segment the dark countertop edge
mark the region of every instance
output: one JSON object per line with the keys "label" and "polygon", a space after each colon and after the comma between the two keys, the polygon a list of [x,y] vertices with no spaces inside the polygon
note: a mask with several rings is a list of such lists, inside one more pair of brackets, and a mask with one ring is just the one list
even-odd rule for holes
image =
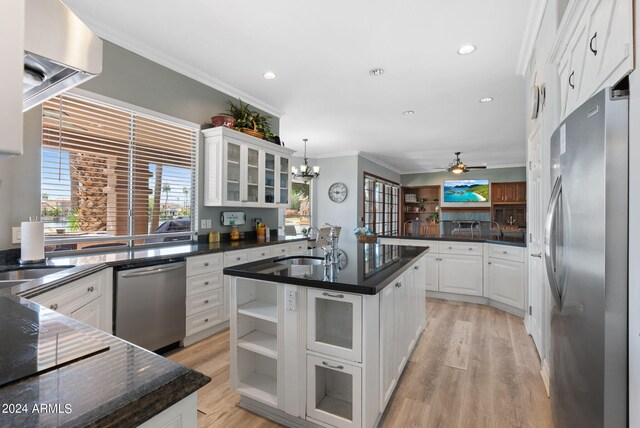
{"label": "dark countertop edge", "polygon": [[314,288],[317,288],[363,295],[375,295],[379,293],[395,279],[409,269],[411,265],[429,251],[429,247],[415,247],[422,251],[401,268],[396,271],[392,274],[381,278],[381,283],[373,286],[346,284],[338,282],[329,282],[293,277],[276,276],[254,272],[249,272],[238,269],[244,266],[251,265],[267,264],[278,257],[263,260],[230,267],[222,269],[224,275],[260,280],[268,282],[273,282],[290,284]]}
{"label": "dark countertop edge", "polygon": [[379,238],[416,240],[433,241],[467,242],[486,243],[493,244],[513,246],[520,247],[526,247],[527,245],[525,239],[523,238],[522,242],[517,242],[505,241],[487,238],[470,238],[472,239],[461,237],[440,237],[418,236],[406,235],[396,236],[384,235],[380,235]]}
{"label": "dark countertop edge", "polygon": [[191,369],[187,368],[187,372],[172,380],[143,396],[131,401],[113,412],[97,420],[91,422],[87,425],[83,423],[77,426],[104,427],[112,426],[125,427],[135,427],[149,420],[198,390],[212,380],[210,377]]}
{"label": "dark countertop edge", "polygon": [[[254,248],[264,246],[283,244],[309,240],[305,237],[275,240],[247,243],[231,246],[231,243],[222,243],[228,245],[215,248],[207,248],[208,244],[198,244],[194,243],[188,244],[182,243],[182,244],[148,248],[150,250],[155,250],[159,248],[169,248],[173,246],[177,247],[190,245],[196,248],[183,252],[174,254],[136,258],[136,259],[110,261],[86,265],[79,265],[73,268],[69,268],[68,274],[62,276],[58,279],[46,280],[45,277],[35,280],[29,281],[26,290],[20,291],[20,285],[16,286],[15,290],[15,294],[21,297],[28,298],[32,298],[89,275],[111,267],[120,267],[137,265],[157,261],[183,259],[187,257]],[[82,254],[71,256],[61,256],[61,258],[68,258],[118,253],[123,251],[109,251],[100,253]],[[139,249],[134,251],[143,251],[146,249]],[[33,267],[38,267],[38,265],[33,265]]]}

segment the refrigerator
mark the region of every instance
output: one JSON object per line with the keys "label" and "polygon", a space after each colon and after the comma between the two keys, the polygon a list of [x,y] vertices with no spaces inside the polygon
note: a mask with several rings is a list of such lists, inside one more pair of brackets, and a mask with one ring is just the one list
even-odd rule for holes
{"label": "refrigerator", "polygon": [[550,324],[550,396],[556,428],[573,427],[601,427],[614,428],[627,426],[627,360],[628,220],[628,91],[617,91],[607,88],[598,93],[579,107],[562,122],[552,136],[550,158],[552,191],[545,224],[545,263],[553,301]]}

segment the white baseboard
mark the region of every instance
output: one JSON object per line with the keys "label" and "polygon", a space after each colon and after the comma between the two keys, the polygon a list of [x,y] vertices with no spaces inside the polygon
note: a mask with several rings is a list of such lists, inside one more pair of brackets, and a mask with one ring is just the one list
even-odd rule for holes
{"label": "white baseboard", "polygon": [[541,369],[540,373],[545,387],[548,398],[550,396],[549,389],[549,380],[550,378],[549,367],[546,359],[544,359],[541,365]]}
{"label": "white baseboard", "polygon": [[474,296],[459,294],[442,292],[426,291],[425,295],[428,298],[433,298],[479,304],[487,305],[522,318],[525,318],[525,311],[497,301],[481,296]]}
{"label": "white baseboard", "polygon": [[216,325],[208,329],[193,335],[184,338],[181,343],[181,346],[185,347],[190,346],[195,343],[199,341],[207,338],[211,336],[229,328],[229,320],[224,322]]}

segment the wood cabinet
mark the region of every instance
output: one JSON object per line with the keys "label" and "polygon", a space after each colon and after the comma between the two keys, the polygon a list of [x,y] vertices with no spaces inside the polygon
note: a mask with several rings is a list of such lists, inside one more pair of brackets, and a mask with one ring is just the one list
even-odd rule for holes
{"label": "wood cabinet", "polygon": [[39,304],[111,334],[112,330],[112,311],[113,305],[112,278],[113,270],[109,268],[59,287],[53,290],[34,297],[31,300]]}
{"label": "wood cabinet", "polygon": [[565,117],[586,100],[603,88],[614,85],[633,69],[633,0],[592,0],[588,2],[576,2],[564,16],[554,45],[551,52],[551,61],[557,64],[560,83],[560,120]]}
{"label": "wood cabinet", "polygon": [[222,127],[203,130],[205,159],[204,174],[204,206],[232,206],[275,208],[288,206],[290,202],[291,176],[290,171],[292,150]]}
{"label": "wood cabinet", "polygon": [[526,182],[505,182],[503,183],[492,183],[491,190],[492,195],[491,198],[493,204],[522,204],[526,203]]}
{"label": "wood cabinet", "polygon": [[436,208],[440,206],[440,186],[422,186],[402,187],[401,192],[401,212],[399,230],[401,234],[412,234],[411,227],[407,224],[405,227],[405,222],[418,219],[422,222],[420,233],[424,234],[429,232],[425,229],[427,225],[425,222],[428,217],[433,214],[439,214],[439,210]]}

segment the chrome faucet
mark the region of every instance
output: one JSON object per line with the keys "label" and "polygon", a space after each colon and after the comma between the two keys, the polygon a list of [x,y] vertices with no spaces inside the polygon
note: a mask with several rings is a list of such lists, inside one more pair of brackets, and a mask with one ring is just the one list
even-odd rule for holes
{"label": "chrome faucet", "polygon": [[328,236],[329,246],[323,248],[325,251],[325,265],[332,265],[339,266],[340,258],[340,252],[338,246],[338,236],[336,230],[337,226],[332,225],[328,223],[325,223],[326,226],[330,227],[330,231]]}

